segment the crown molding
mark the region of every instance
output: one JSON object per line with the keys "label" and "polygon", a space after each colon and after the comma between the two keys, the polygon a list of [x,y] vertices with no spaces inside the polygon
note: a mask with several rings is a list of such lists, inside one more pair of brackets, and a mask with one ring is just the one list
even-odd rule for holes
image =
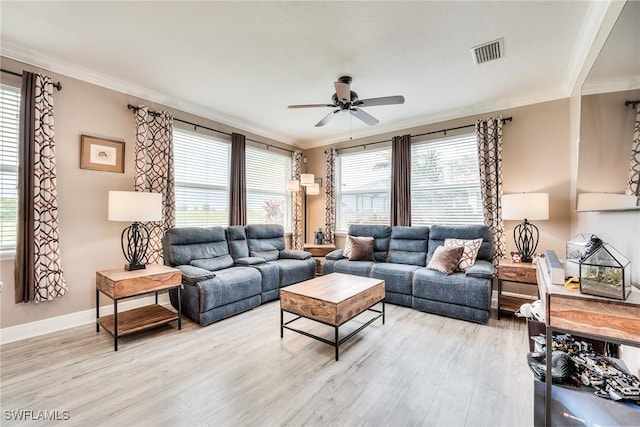
{"label": "crown molding", "polygon": [[584,85],[581,92],[582,95],[591,95],[604,93],[626,91],[640,89],[640,76],[636,76],[632,77],[626,77],[613,80],[594,82]]}
{"label": "crown molding", "polygon": [[606,1],[596,1],[590,2],[578,39],[575,45],[564,77],[562,86],[567,96],[578,93],[612,29],[627,0],[608,0]]}
{"label": "crown molding", "polygon": [[90,69],[75,65],[31,50],[27,50],[17,45],[3,41],[0,47],[0,55],[29,65],[102,87],[165,106],[210,120],[240,130],[244,133],[251,133],[269,139],[297,147],[299,142],[292,139],[291,136],[276,132],[268,131],[249,122],[225,114],[186,100],[170,96],[135,84],[96,72]]}

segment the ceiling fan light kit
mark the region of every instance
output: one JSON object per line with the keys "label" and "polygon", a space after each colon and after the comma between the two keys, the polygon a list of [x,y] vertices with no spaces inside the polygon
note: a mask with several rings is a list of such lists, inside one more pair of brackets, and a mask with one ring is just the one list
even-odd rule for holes
{"label": "ceiling fan light kit", "polygon": [[315,126],[320,127],[326,125],[335,114],[344,111],[348,112],[353,116],[370,126],[378,124],[379,120],[366,112],[360,107],[367,107],[385,105],[404,104],[404,97],[399,95],[364,99],[359,99],[358,94],[350,88],[352,80],[351,76],[342,76],[334,84],[335,92],[332,96],[332,104],[307,104],[289,105],[288,109],[315,108],[325,108],[329,107],[335,109],[323,117]]}

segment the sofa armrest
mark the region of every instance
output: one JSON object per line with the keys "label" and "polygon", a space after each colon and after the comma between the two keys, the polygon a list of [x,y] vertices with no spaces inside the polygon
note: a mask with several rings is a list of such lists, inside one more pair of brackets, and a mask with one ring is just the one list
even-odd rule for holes
{"label": "sofa armrest", "polygon": [[235,264],[241,266],[249,266],[262,264],[266,263],[266,259],[259,257],[242,257],[244,258],[239,258],[235,260]]}
{"label": "sofa armrest", "polygon": [[279,258],[282,259],[288,259],[303,260],[311,258],[311,253],[305,251],[297,250],[292,250],[288,249],[290,250],[281,250],[280,253]]}
{"label": "sofa armrest", "polygon": [[327,254],[326,253],[325,259],[330,260],[339,260],[345,258],[343,254],[343,249],[337,249],[333,251]]}
{"label": "sofa armrest", "polygon": [[493,265],[490,261],[480,260],[476,260],[475,264],[470,267],[466,270],[466,276],[490,279],[494,277],[494,269]]}
{"label": "sofa armrest", "polygon": [[202,281],[210,279],[216,276],[216,274],[208,270],[190,265],[181,265],[174,267],[181,271],[182,275],[182,282],[189,284],[195,284]]}

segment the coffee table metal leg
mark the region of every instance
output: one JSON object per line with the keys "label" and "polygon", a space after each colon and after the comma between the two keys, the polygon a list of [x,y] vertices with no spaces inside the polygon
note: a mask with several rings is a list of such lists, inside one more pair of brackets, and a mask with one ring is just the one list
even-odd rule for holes
{"label": "coffee table metal leg", "polygon": [[383,326],[385,323],[385,301],[383,298],[382,303],[382,320]]}
{"label": "coffee table metal leg", "polygon": [[338,361],[339,359],[339,347],[338,330],[338,326],[336,326],[334,327],[335,331],[335,360]]}
{"label": "coffee table metal leg", "polygon": [[284,322],[284,312],[281,308],[280,325],[280,332],[281,338],[283,338]]}

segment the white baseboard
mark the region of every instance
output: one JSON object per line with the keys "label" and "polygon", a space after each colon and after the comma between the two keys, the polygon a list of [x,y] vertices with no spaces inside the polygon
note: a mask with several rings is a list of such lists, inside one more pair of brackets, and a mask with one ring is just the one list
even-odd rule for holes
{"label": "white baseboard", "polygon": [[[93,309],[81,311],[64,315],[4,328],[0,329],[0,345],[22,340],[59,331],[96,322],[96,311],[94,307]],[[155,298],[153,295],[137,299],[124,301],[118,303],[119,312],[155,303]],[[113,305],[100,306],[100,316],[113,314]],[[167,293],[159,294],[158,303],[162,305],[169,305],[169,298]]]}

